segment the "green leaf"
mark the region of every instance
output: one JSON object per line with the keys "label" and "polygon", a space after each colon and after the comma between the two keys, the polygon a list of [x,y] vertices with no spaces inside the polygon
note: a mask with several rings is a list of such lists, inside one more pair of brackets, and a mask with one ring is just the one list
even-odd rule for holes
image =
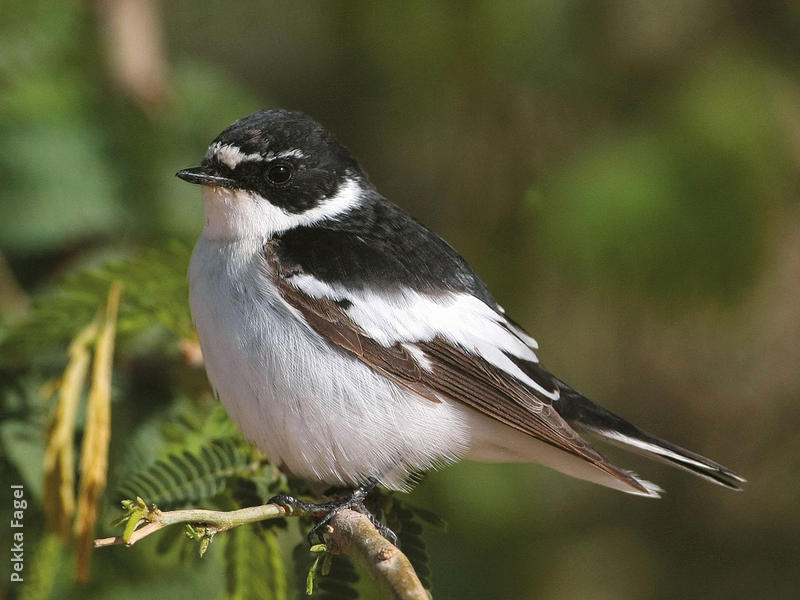
{"label": "green leaf", "polygon": [[439,525],[445,522],[428,510],[413,508],[397,498],[393,497],[386,515],[386,521],[388,525],[398,536],[400,548],[408,558],[415,570],[423,586],[430,594],[432,589],[430,559],[423,537],[423,528],[417,518],[420,513],[424,515],[426,520],[430,520]]}
{"label": "green leaf", "polygon": [[226,532],[225,536],[227,540],[225,549],[227,598],[231,600],[248,600],[256,598],[260,600],[285,600],[287,595],[284,566],[274,530],[259,530],[249,526],[241,526]]}
{"label": "green leaf", "polygon": [[420,520],[442,531],[447,531],[448,527],[448,524],[446,520],[437,514],[427,509],[420,508],[415,506],[408,506]]}
{"label": "green leaf", "polygon": [[140,496],[148,502],[166,508],[195,503],[212,498],[225,489],[227,480],[232,477],[252,474],[261,467],[260,463],[251,461],[250,450],[237,440],[217,440],[205,445],[196,453],[184,452],[180,455],[172,454],[165,460],[160,460],[132,477],[120,486],[118,494],[122,498]]}
{"label": "green leaf", "polygon": [[187,302],[188,288],[185,275],[190,255],[189,248],[175,242],[164,248],[146,250],[137,256],[112,262],[68,276],[52,292],[37,299],[26,319],[12,328],[0,345],[0,358],[21,362],[45,351],[65,349],[77,330],[93,318],[99,306],[103,305],[111,282],[118,281],[124,286],[118,321],[118,334],[123,341],[159,325],[177,339],[193,337],[194,332]]}
{"label": "green leaf", "polygon": [[311,566],[308,571],[306,579],[305,592],[307,596],[313,595],[316,576],[319,569],[320,564],[324,558],[324,554],[316,553]]}
{"label": "green leaf", "polygon": [[359,579],[358,575],[350,559],[345,555],[333,555],[326,552],[323,544],[314,545],[310,550],[306,542],[301,542],[294,549],[293,554],[295,578],[298,594],[298,598],[303,599],[312,594],[315,599],[324,600],[341,600],[358,598],[359,593],[355,586]]}
{"label": "green leaf", "polygon": [[44,449],[45,442],[42,433],[42,426],[36,423],[11,419],[0,422],[0,451],[18,471],[25,486],[26,493],[38,502],[41,498],[42,492]]}

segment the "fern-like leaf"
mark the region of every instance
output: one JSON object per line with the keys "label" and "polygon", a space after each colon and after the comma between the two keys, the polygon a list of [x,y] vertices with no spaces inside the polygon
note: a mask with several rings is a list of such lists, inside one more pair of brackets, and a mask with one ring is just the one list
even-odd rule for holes
{"label": "fern-like leaf", "polygon": [[391,507],[386,516],[387,525],[398,535],[401,548],[413,566],[424,588],[431,594],[432,590],[430,560],[426,544],[423,538],[423,528],[419,520],[421,514],[423,519],[440,527],[444,527],[444,521],[428,510],[417,510],[394,497],[391,502]]}
{"label": "fern-like leaf", "polygon": [[239,443],[231,440],[215,440],[201,447],[198,453],[184,452],[180,455],[172,454],[165,460],[160,460],[132,477],[119,487],[120,498],[134,498],[138,496],[162,508],[173,508],[177,506],[196,503],[214,497],[223,490],[228,479],[235,476],[245,476],[253,473],[260,467],[259,463],[251,460],[250,452]]}
{"label": "fern-like leaf", "polygon": [[284,566],[274,529],[261,529],[248,526],[234,528],[225,534],[227,539],[225,548],[227,598],[231,600],[285,600],[287,595]]}
{"label": "fern-like leaf", "polygon": [[124,290],[118,318],[118,334],[124,338],[159,324],[179,339],[193,336],[193,328],[187,304],[188,290],[185,275],[191,251],[182,244],[174,243],[165,248],[146,250],[138,256],[115,261],[70,275],[63,279],[53,291],[35,300],[28,316],[24,321],[10,328],[0,346],[0,358],[20,362],[48,351],[64,349],[78,329],[93,319],[99,306],[103,305],[111,282],[120,281]]}

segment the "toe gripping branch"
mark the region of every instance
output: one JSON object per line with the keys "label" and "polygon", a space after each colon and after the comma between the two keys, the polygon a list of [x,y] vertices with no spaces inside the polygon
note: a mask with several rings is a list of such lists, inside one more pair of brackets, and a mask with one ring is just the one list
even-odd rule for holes
{"label": "toe gripping branch", "polygon": [[384,537],[394,545],[398,545],[398,539],[395,533],[385,525],[367,509],[366,503],[369,493],[377,486],[377,479],[369,478],[365,483],[353,489],[342,497],[328,502],[320,503],[311,503],[302,501],[290,495],[282,493],[270,499],[268,503],[273,503],[290,510],[298,510],[320,519],[316,525],[311,529],[308,535],[308,541],[310,545],[314,545],[314,538],[324,543],[323,534],[328,523],[335,517],[337,513],[345,509],[350,509],[365,515]]}

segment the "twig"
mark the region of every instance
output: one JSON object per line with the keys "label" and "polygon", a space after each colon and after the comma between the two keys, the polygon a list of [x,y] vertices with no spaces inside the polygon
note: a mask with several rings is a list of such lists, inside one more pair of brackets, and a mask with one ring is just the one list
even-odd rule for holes
{"label": "twig", "polygon": [[261,505],[263,506],[250,507],[233,511],[217,511],[197,509],[189,509],[163,512],[158,509],[154,509],[143,515],[141,520],[148,523],[144,526],[134,531],[129,540],[125,540],[123,536],[104,538],[94,540],[94,548],[116,545],[130,546],[138,541],[167,526],[181,523],[198,524],[204,525],[208,534],[212,535],[238,526],[279,517],[287,516],[287,511],[281,506],[274,504]]}
{"label": "twig", "polygon": [[[346,508],[335,515],[329,524],[326,542],[329,551],[335,554],[346,554],[363,567],[391,599],[414,600],[428,600],[428,596],[410,562],[400,550],[382,536],[366,515]],[[275,503],[232,511],[217,511],[194,509],[161,512],[157,507],[140,513],[136,524],[146,523],[132,532],[127,540],[120,536],[94,540],[94,548],[118,545],[130,546],[165,527],[182,523],[203,526],[203,535],[208,537],[242,525],[287,516],[307,516],[305,512],[295,509],[289,511]]]}

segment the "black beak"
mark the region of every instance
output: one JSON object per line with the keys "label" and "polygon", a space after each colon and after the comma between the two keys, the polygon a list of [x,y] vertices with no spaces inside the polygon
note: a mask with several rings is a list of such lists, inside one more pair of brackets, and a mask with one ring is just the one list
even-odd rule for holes
{"label": "black beak", "polygon": [[231,188],[236,187],[234,181],[228,178],[220,176],[213,172],[210,168],[203,166],[199,166],[181,170],[175,174],[176,176],[190,183],[218,187],[224,187]]}

